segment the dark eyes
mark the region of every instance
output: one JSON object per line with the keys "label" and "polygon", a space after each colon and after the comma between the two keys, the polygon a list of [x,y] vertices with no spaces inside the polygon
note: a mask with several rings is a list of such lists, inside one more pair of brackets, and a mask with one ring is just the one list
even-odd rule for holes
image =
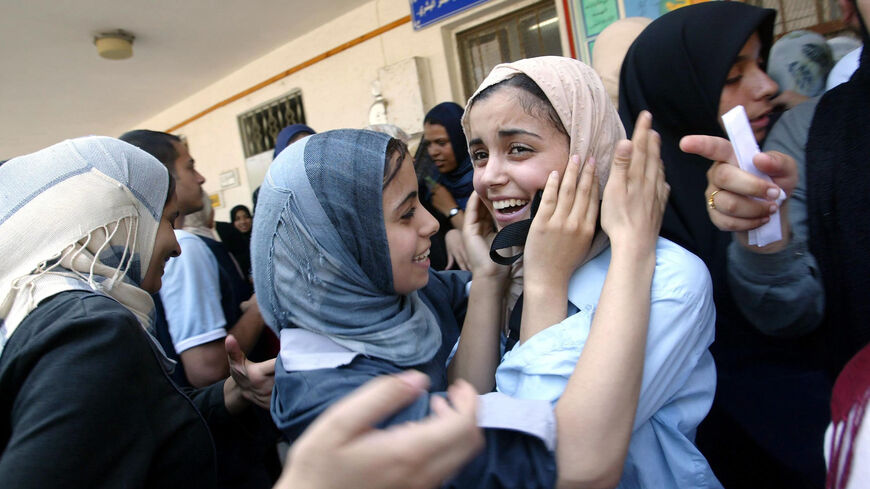
{"label": "dark eyes", "polygon": [[[739,69],[739,73],[725,80],[725,85],[730,85],[735,84],[741,81],[743,74],[743,70],[742,66],[747,66],[751,67],[751,64],[747,65],[743,65],[738,63],[734,67],[733,69]],[[757,58],[756,63],[758,68],[763,71],[766,71],[766,61],[761,58]]]}
{"label": "dark eyes", "polygon": [[414,217],[414,216],[416,212],[416,207],[413,207],[409,209],[409,211],[404,214],[400,217],[400,219],[405,220],[409,220]]}
{"label": "dark eyes", "polygon": [[[515,143],[510,145],[507,152],[508,155],[517,156],[522,157],[527,155],[525,154],[534,152],[534,149],[525,145]],[[472,163],[476,166],[482,166],[487,160],[489,155],[487,151],[481,150],[471,150],[471,157]]]}

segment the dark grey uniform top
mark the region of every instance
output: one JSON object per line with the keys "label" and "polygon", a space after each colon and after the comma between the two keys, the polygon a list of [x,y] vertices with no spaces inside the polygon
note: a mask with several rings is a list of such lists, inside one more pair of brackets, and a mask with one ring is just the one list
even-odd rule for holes
{"label": "dark grey uniform top", "polygon": [[[341,367],[287,372],[279,356],[276,366],[276,381],[272,401],[272,416],[277,426],[291,442],[298,437],[316,417],[332,404],[366,382],[380,375],[398,373],[406,369],[383,359],[361,355]],[[541,439],[515,429],[485,428],[484,433],[486,444],[484,450],[468,464],[450,481],[443,485],[448,488],[519,488],[529,489],[554,487],[556,479],[555,457]],[[447,389],[446,362],[457,340],[467,305],[466,285],[469,277],[467,272],[430,272],[429,284],[419,291],[421,298],[438,319],[442,333],[442,345],[432,360],[412,368],[430,376],[430,394],[422,396],[409,406],[384,422],[383,426],[421,419],[429,414],[429,397],[440,394]]]}

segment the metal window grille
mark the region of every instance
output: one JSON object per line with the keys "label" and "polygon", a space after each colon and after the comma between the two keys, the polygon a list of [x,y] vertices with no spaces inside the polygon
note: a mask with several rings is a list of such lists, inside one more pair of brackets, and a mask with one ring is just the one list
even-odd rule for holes
{"label": "metal window grille", "polygon": [[832,35],[844,29],[840,17],[840,11],[835,0],[745,0],[748,4],[777,10],[777,16],[775,26],[775,35],[779,36],[798,29],[813,30],[824,35]]}
{"label": "metal window grille", "polygon": [[283,128],[296,123],[305,123],[305,116],[303,107],[301,91],[295,90],[289,94],[265,103],[238,116],[238,121],[244,152],[246,158],[266,151],[274,150],[276,136]]}
{"label": "metal window grille", "polygon": [[500,63],[514,61],[525,58],[547,55],[562,55],[558,16],[553,0],[547,0],[498,18],[457,34],[457,40],[461,63],[463,86],[466,97],[470,96],[494,66]]}

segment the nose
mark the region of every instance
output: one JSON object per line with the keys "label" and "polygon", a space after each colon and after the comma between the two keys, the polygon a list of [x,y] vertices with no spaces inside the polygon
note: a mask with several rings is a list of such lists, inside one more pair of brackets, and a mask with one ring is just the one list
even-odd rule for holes
{"label": "nose", "polygon": [[437,219],[427,210],[422,206],[418,207],[419,213],[422,223],[419,229],[420,235],[424,237],[429,238],[440,230],[440,225]]}
{"label": "nose", "polygon": [[756,93],[754,94],[757,99],[766,99],[774,97],[779,91],[779,86],[765,71],[759,68],[757,76],[755,89]]}
{"label": "nose", "polygon": [[474,178],[482,187],[478,189],[475,185],[478,194],[485,197],[487,188],[500,186],[506,184],[508,179],[505,170],[505,162],[500,158],[490,155],[485,165],[474,168]]}
{"label": "nose", "polygon": [[169,255],[169,257],[178,257],[181,253],[181,249],[179,244],[173,232],[173,241],[171,249]]}
{"label": "nose", "polygon": [[440,154],[440,147],[432,142],[427,142],[427,151],[430,157],[434,157]]}
{"label": "nose", "polygon": [[205,183],[206,179],[197,171],[196,170],[196,175],[198,184],[201,185]]}

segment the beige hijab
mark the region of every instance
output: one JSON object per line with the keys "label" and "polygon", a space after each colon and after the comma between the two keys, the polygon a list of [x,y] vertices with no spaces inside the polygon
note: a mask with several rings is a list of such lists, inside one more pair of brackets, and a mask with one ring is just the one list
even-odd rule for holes
{"label": "beige hijab", "polygon": [[644,17],[628,17],[614,22],[604,29],[597,37],[594,44],[592,55],[592,67],[600,76],[613,105],[618,108],[619,86],[619,80],[622,63],[630,46],[638,36],[652,20]]}
{"label": "beige hijab", "polygon": [[[618,141],[625,138],[625,132],[615,108],[611,102],[599,77],[592,68],[575,59],[552,56],[546,56],[497,65],[484,80],[469,100],[462,118],[462,125],[466,135],[470,134],[468,114],[475,99],[482,90],[521,73],[531,78],[542,90],[556,111],[569,137],[570,155],[578,154],[584,162],[591,157],[595,158],[602,192],[608,177],[614,149]],[[506,303],[505,324],[522,290],[522,260],[518,260],[512,267]],[[601,253],[610,244],[607,236],[601,231],[593,240],[587,261]]]}

